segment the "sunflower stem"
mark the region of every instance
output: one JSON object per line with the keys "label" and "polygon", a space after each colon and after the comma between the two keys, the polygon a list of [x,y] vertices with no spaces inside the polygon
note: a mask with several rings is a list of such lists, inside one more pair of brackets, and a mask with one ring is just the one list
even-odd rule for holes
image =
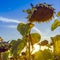
{"label": "sunflower stem", "polygon": [[28,47],[29,51],[29,60],[31,60],[31,56],[30,49],[30,31],[29,33],[29,43],[28,41],[29,45],[29,49]]}
{"label": "sunflower stem", "polygon": [[0,51],[0,60],[2,60],[2,53]]}

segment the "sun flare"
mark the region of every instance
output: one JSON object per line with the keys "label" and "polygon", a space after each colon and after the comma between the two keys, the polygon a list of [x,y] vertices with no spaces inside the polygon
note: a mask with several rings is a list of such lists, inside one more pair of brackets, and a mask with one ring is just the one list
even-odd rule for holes
{"label": "sun flare", "polygon": [[34,49],[32,53],[33,54],[38,51],[40,50],[40,46],[36,44],[34,45]]}

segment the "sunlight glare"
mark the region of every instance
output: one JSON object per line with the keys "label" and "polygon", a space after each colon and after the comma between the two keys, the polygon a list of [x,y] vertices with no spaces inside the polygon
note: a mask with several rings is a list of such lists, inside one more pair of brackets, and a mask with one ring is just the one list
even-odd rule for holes
{"label": "sunlight glare", "polygon": [[32,53],[33,54],[38,51],[40,50],[40,46],[36,44],[34,45],[34,49]]}
{"label": "sunlight glare", "polygon": [[41,50],[47,49],[49,48],[45,46],[41,46]]}

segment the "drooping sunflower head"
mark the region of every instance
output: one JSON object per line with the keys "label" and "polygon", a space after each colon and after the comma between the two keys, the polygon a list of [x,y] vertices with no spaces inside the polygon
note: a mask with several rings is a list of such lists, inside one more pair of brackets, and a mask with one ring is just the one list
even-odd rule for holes
{"label": "drooping sunflower head", "polygon": [[29,13],[28,14],[28,18],[27,16],[29,22],[46,22],[52,19],[54,15],[54,11],[55,9],[50,5],[45,3],[43,4],[39,3],[41,4],[36,4],[38,5],[34,6],[31,4],[32,8],[24,11],[25,12]]}

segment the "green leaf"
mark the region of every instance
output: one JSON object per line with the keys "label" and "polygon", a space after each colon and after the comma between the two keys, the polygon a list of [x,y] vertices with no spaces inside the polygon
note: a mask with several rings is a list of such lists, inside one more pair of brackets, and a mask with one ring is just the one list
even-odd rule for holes
{"label": "green leaf", "polygon": [[26,41],[24,40],[18,39],[14,44],[12,47],[11,52],[13,55],[15,57],[20,54],[22,50],[25,46],[26,45]]}
{"label": "green leaf", "polygon": [[31,9],[27,9],[29,10],[23,10],[23,12],[25,12],[29,14],[31,13]]}
{"label": "green leaf", "polygon": [[14,45],[14,44],[16,41],[17,40],[13,40],[9,43],[12,45]]}
{"label": "green leaf", "polygon": [[13,45],[11,51],[11,53],[14,55],[12,56],[17,56],[18,45],[21,43],[21,39],[20,41],[16,41]]}
{"label": "green leaf", "polygon": [[35,59],[33,60],[41,60],[39,59],[44,60],[44,56],[42,55],[42,51],[39,51],[35,53],[34,57]]}
{"label": "green leaf", "polygon": [[20,29],[26,24],[22,23],[19,23],[17,27],[17,29],[20,33]]}
{"label": "green leaf", "polygon": [[51,37],[52,43],[54,43],[53,47],[54,49],[54,53],[58,56],[60,56],[60,35],[55,35],[57,36]]}
{"label": "green leaf", "polygon": [[31,33],[31,40],[32,44],[34,44],[40,41],[41,37],[40,34],[36,33]]}
{"label": "green leaf", "polygon": [[33,60],[41,60],[39,59],[44,60],[53,60],[53,56],[52,52],[48,49],[46,49],[42,51],[41,50],[35,53],[34,57],[36,58]]}
{"label": "green leaf", "polygon": [[60,15],[60,10],[57,14],[58,18]]}
{"label": "green leaf", "polygon": [[60,35],[55,35],[57,36],[51,37],[52,42],[55,43],[55,42],[60,40]]}
{"label": "green leaf", "polygon": [[22,41],[21,39],[21,42],[18,46],[18,54],[20,54],[22,50],[23,50],[27,43],[27,39],[24,37]]}
{"label": "green leaf", "polygon": [[25,29],[26,27],[24,23],[20,23],[19,25],[18,23],[17,30],[23,35],[27,33],[25,31],[27,30]]}
{"label": "green leaf", "polygon": [[54,30],[59,26],[60,26],[60,23],[57,18],[52,25],[51,28],[52,32]]}
{"label": "green leaf", "polygon": [[29,23],[25,24],[24,23],[20,23],[19,25],[18,23],[17,30],[23,35],[25,35],[29,33],[34,24]]}
{"label": "green leaf", "polygon": [[46,49],[42,51],[43,58],[46,60],[48,60],[53,59],[53,55],[51,51],[48,49]]}
{"label": "green leaf", "polygon": [[4,52],[2,57],[3,59],[4,60],[8,60],[9,52]]}
{"label": "green leaf", "polygon": [[18,46],[18,54],[20,54],[22,50],[23,50],[26,45],[24,41],[22,40],[20,44]]}

